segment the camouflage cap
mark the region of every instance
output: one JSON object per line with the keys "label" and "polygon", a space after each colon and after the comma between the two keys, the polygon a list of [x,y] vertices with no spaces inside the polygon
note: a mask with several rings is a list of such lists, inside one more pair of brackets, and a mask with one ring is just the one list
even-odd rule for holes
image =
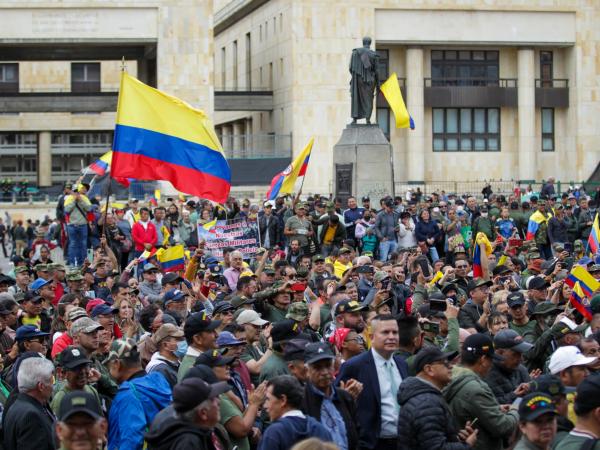
{"label": "camouflage cap", "polygon": [[83,276],[79,270],[71,270],[73,271],[69,271],[66,275],[66,280],[69,281],[81,281],[83,280]]}
{"label": "camouflage cap", "polygon": [[53,270],[54,271],[66,271],[66,270],[64,265],[59,263],[51,263],[46,265],[49,271]]}
{"label": "camouflage cap", "polygon": [[25,272],[30,272],[30,271],[29,267],[25,266],[19,266],[14,269],[15,274]]}
{"label": "camouflage cap", "polygon": [[75,336],[82,332],[88,334],[100,329],[105,328],[97,322],[86,316],[87,317],[82,317],[74,321],[71,327],[70,332],[71,336]]}
{"label": "camouflage cap", "polygon": [[66,320],[70,322],[73,322],[78,319],[83,317],[87,317],[87,313],[86,313],[85,309],[84,309],[80,307],[75,307],[68,312],[66,316]]}
{"label": "camouflage cap", "polygon": [[376,282],[380,282],[387,278],[389,278],[389,274],[385,271],[377,271],[374,276],[374,281]]}
{"label": "camouflage cap", "polygon": [[38,271],[48,271],[48,268],[47,264],[43,264],[39,263],[41,264],[37,264],[34,266],[34,270],[37,272]]}
{"label": "camouflage cap", "polygon": [[299,266],[296,272],[296,276],[300,278],[307,278],[310,272],[305,266]]}
{"label": "camouflage cap", "polygon": [[131,339],[118,339],[113,341],[111,345],[109,353],[107,357],[103,362],[103,365],[111,361],[125,359],[135,359],[139,357],[139,352],[135,340]]}
{"label": "camouflage cap", "polygon": [[303,302],[292,302],[288,308],[286,316],[287,319],[292,319],[298,322],[305,320],[309,314],[309,309],[307,304]]}

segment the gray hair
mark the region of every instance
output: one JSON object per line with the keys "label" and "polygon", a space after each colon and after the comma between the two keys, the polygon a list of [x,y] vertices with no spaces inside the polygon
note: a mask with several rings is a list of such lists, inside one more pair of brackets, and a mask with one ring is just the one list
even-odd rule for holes
{"label": "gray hair", "polygon": [[182,412],[177,414],[179,418],[184,421],[194,423],[196,418],[197,413],[204,409],[208,410],[212,404],[212,399],[207,399],[194,408],[188,411]]}
{"label": "gray hair", "polygon": [[5,300],[9,300],[13,302],[15,302],[15,298],[14,297],[11,293],[7,292],[2,292],[4,293],[0,293],[0,302]]}
{"label": "gray hair", "polygon": [[36,389],[38,383],[50,383],[54,370],[54,365],[50,360],[43,358],[31,357],[22,361],[18,370],[17,379],[18,388],[20,392],[27,392]]}

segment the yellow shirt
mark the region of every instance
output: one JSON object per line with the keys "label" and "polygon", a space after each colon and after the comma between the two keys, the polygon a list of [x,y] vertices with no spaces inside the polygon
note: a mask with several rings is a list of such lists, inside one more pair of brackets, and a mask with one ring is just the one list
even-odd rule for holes
{"label": "yellow shirt", "polygon": [[323,239],[323,244],[327,245],[331,244],[334,238],[337,228],[338,225],[334,226],[328,226]]}
{"label": "yellow shirt", "polygon": [[346,264],[341,263],[339,259],[335,261],[334,266],[334,274],[337,278],[341,279],[343,276],[344,272],[352,267],[352,263],[350,261]]}

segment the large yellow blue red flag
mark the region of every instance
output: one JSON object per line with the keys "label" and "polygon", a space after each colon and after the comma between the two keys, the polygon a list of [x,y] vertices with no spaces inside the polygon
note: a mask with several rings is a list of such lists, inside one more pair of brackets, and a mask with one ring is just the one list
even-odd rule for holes
{"label": "large yellow blue red flag", "polygon": [[160,263],[162,269],[166,272],[170,272],[179,270],[183,270],[185,266],[185,253],[183,245],[176,245],[176,246],[160,249],[156,253],[157,258]]}
{"label": "large yellow blue red flag", "polygon": [[397,128],[406,128],[415,129],[415,124],[412,118],[409,114],[403,99],[401,91],[396,73],[392,73],[392,75],[381,85],[380,90],[384,95],[394,114]]}
{"label": "large yellow blue red flag", "polygon": [[575,266],[571,271],[565,280],[565,283],[569,285],[573,290],[575,286],[578,283],[582,291],[587,297],[591,297],[600,287],[600,282],[593,277],[583,266]]}
{"label": "large yellow blue red flag", "polygon": [[269,189],[266,196],[268,200],[272,200],[276,199],[278,195],[292,193],[294,190],[294,186],[297,178],[306,174],[312,148],[314,141],[312,137],[306,147],[286,169],[279,173],[273,178]]}
{"label": "large yellow blue red flag", "polygon": [[578,281],[573,285],[571,296],[569,300],[572,306],[584,316],[588,321],[592,321],[593,314],[590,307],[585,294]]}
{"label": "large yellow blue red flag", "polygon": [[171,182],[176,189],[182,192],[223,203],[227,200],[230,189],[230,169],[212,124],[204,112],[194,108],[179,99],[146,85],[123,71],[121,81],[113,146],[113,158],[111,172],[112,177],[131,177],[144,180],[165,180]]}
{"label": "large yellow blue red flag", "polygon": [[533,240],[541,224],[547,221],[549,219],[539,211],[535,211],[530,217],[528,222],[528,226],[526,234],[526,240]]}

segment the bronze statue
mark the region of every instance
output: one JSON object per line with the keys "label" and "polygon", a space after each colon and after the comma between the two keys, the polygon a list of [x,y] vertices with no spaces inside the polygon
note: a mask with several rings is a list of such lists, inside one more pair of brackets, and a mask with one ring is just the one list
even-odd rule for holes
{"label": "bronze statue", "polygon": [[363,37],[363,47],[353,49],[349,69],[352,77],[350,82],[351,100],[351,115],[353,119],[352,123],[356,124],[357,120],[365,117],[367,125],[370,124],[370,118],[372,113],[374,92],[376,87],[379,88],[380,84],[377,71],[378,63],[378,55],[370,47],[372,41],[370,37]]}

